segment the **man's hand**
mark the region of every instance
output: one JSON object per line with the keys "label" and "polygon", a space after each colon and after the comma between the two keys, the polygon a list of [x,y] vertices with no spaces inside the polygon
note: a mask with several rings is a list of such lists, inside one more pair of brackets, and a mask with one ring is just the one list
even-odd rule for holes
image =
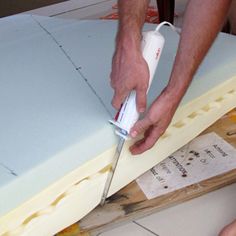
{"label": "man's hand", "polygon": [[[131,130],[131,136],[135,137],[144,131],[144,139],[135,144],[131,148],[132,154],[139,154],[152,147],[160,136],[165,130],[170,122],[180,101],[188,88],[195,73],[223,24],[226,15],[232,0],[210,0],[206,1],[202,0],[196,1],[190,0],[187,6],[182,29],[180,41],[170,79],[167,87],[159,97],[154,102],[148,111],[144,119],[137,122]],[[119,10],[119,28],[117,36],[116,48],[116,52],[114,56],[111,77],[111,84],[115,91],[115,94],[112,102],[114,107],[118,109],[125,98],[131,90],[135,89],[137,92],[137,103],[139,112],[144,112],[146,105],[146,91],[148,87],[148,80],[149,76],[147,64],[142,57],[140,52],[141,30],[145,18],[145,14],[149,0],[118,0]]]}
{"label": "man's hand", "polygon": [[180,100],[174,96],[165,89],[157,98],[152,104],[144,118],[144,119],[137,121],[133,128],[131,130],[131,137],[135,137],[140,134],[144,133],[144,138],[135,143],[130,149],[131,153],[134,155],[140,154],[151,148],[165,131],[171,121],[174,114],[176,110]]}
{"label": "man's hand", "polygon": [[131,130],[131,136],[135,137],[144,131],[144,138],[132,146],[131,149],[132,154],[139,154],[151,148],[166,129],[172,118],[178,105],[186,91],[196,71],[222,26],[231,2],[231,0],[220,0],[216,1],[212,0],[206,1],[201,0],[198,1],[190,0],[187,6],[182,29],[180,41],[174,64],[168,86],[158,98],[154,102],[147,113],[144,119],[137,122]]}
{"label": "man's hand", "polygon": [[148,88],[149,76],[149,72],[147,64],[142,55],[140,51],[120,49],[118,49],[114,55],[112,63],[111,81],[111,85],[114,90],[114,95],[112,101],[112,105],[118,110],[125,99],[132,90],[136,90],[137,107],[139,112],[144,112],[146,108],[146,93]]}
{"label": "man's hand", "polygon": [[137,102],[137,108],[139,112],[144,112],[146,108],[146,92],[148,87],[149,77],[149,72],[148,67],[146,62],[142,56],[141,49],[141,39],[142,37],[141,30],[145,20],[145,14],[148,6],[149,0],[118,0],[119,21],[119,25],[116,40],[116,49],[115,53],[113,57],[112,65],[111,80],[111,85],[114,90],[114,96],[112,100],[112,105],[117,109],[119,109],[124,100],[132,90],[136,90]]}

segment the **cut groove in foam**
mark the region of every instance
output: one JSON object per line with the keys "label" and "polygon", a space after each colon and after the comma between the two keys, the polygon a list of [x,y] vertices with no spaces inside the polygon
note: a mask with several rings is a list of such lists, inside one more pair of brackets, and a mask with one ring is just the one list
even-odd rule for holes
{"label": "cut groove in foam", "polygon": [[185,124],[182,120],[180,121],[179,121],[174,124],[173,123],[173,127],[177,128],[181,128],[186,125]]}

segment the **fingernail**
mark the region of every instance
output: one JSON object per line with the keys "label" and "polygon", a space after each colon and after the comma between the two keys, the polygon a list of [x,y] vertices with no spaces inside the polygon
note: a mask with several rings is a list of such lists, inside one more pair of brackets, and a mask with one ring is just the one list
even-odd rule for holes
{"label": "fingernail", "polygon": [[145,108],[140,108],[139,111],[141,113],[145,112]]}
{"label": "fingernail", "polygon": [[131,133],[131,137],[135,138],[137,135],[138,134],[137,131],[132,131]]}

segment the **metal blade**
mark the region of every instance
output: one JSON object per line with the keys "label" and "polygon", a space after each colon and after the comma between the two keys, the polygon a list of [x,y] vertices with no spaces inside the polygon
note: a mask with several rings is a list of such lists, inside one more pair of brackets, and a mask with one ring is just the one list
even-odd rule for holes
{"label": "metal blade", "polygon": [[104,190],[100,204],[102,207],[105,203],[105,201],[107,197],[111,184],[115,171],[117,165],[122,149],[125,142],[125,140],[124,138],[120,138],[115,154],[113,158],[111,166],[111,170],[108,174],[108,176],[105,185]]}

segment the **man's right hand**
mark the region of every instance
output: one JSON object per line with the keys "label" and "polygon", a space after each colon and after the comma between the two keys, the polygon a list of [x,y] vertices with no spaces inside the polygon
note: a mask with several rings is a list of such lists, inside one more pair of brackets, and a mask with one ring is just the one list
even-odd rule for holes
{"label": "man's right hand", "polygon": [[148,87],[149,79],[149,71],[148,66],[142,55],[141,50],[134,50],[131,48],[127,48],[127,44],[125,49],[123,46],[118,46],[112,60],[112,70],[110,78],[111,78],[111,85],[114,90],[114,95],[112,101],[112,106],[118,110],[125,99],[132,90],[136,90],[137,108],[140,113],[145,112],[146,106],[146,95]]}

